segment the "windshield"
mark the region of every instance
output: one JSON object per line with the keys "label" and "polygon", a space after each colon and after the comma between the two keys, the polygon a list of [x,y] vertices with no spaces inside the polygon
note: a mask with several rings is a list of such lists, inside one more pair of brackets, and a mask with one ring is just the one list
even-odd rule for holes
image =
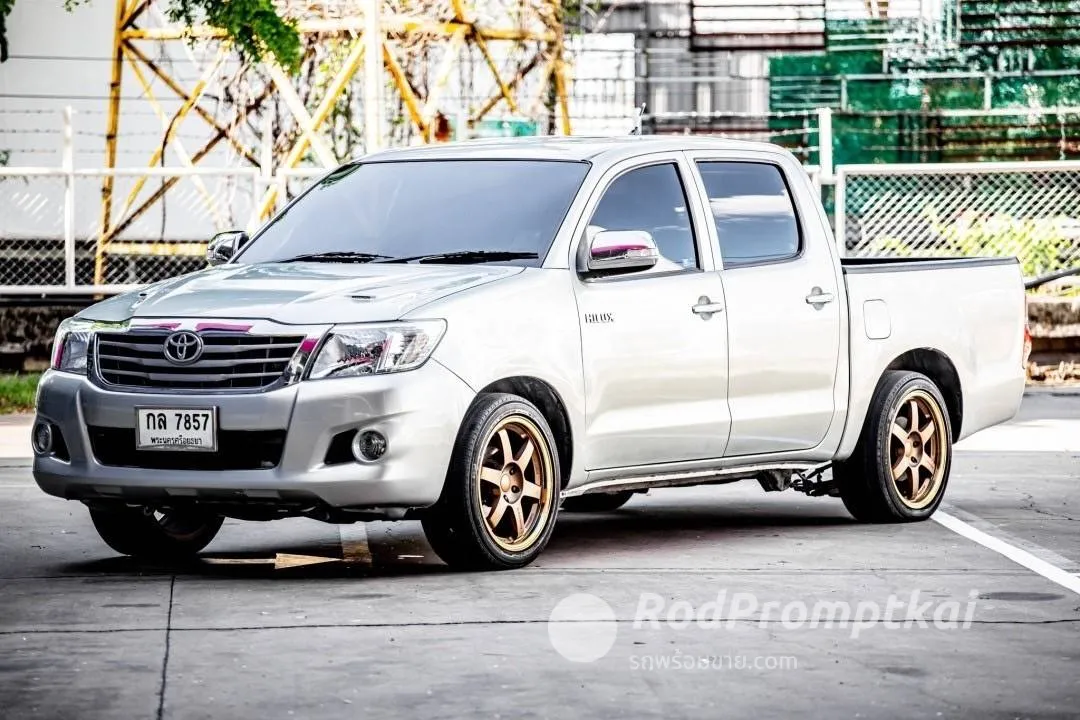
{"label": "windshield", "polygon": [[347,165],[328,175],[260,233],[241,254],[241,262],[252,263],[315,260],[326,262],[492,262],[535,267],[541,264],[590,166],[584,162],[499,160],[440,160],[361,163]]}

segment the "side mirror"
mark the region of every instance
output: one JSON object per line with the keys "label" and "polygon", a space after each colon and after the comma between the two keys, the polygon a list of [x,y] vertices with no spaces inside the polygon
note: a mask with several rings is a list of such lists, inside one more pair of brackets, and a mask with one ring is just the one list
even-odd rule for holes
{"label": "side mirror", "polygon": [[228,262],[249,239],[246,233],[242,231],[227,231],[216,234],[208,244],[206,254],[208,265],[215,266]]}
{"label": "side mirror", "polygon": [[601,272],[615,270],[642,270],[654,267],[659,259],[659,253],[650,233],[643,231],[599,231],[594,234],[589,242],[588,252],[579,262],[579,272]]}

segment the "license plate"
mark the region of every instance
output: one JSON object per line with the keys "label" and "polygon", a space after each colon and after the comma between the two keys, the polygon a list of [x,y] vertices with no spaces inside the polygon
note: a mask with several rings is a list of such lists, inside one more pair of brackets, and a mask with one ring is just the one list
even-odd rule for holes
{"label": "license plate", "polygon": [[137,450],[208,451],[216,451],[217,408],[190,409],[154,408],[136,408]]}

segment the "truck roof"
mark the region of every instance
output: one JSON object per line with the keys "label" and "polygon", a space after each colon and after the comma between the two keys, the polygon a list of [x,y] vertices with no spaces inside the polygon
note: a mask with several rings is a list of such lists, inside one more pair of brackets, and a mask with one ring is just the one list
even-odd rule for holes
{"label": "truck roof", "polygon": [[578,161],[594,160],[605,155],[625,156],[640,153],[686,150],[735,150],[784,151],[777,146],[769,143],[744,141],[704,136],[687,136],[628,135],[599,137],[577,136],[546,136],[482,139],[384,150],[362,158],[367,162],[413,160],[458,159],[464,158],[519,159]]}

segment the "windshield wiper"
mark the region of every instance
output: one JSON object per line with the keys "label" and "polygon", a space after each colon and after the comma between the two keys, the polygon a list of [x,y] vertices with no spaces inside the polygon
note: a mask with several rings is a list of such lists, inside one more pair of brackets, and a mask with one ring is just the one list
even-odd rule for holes
{"label": "windshield wiper", "polygon": [[538,254],[533,252],[498,251],[486,250],[467,250],[461,251],[396,258],[379,261],[387,263],[406,263],[410,262],[429,263],[466,264],[476,262],[492,262],[522,259],[538,259]]}
{"label": "windshield wiper", "polygon": [[329,251],[317,253],[303,254],[277,261],[282,263],[295,262],[330,262],[353,263],[367,263],[375,260],[391,258],[392,256],[371,253],[347,251]]}

